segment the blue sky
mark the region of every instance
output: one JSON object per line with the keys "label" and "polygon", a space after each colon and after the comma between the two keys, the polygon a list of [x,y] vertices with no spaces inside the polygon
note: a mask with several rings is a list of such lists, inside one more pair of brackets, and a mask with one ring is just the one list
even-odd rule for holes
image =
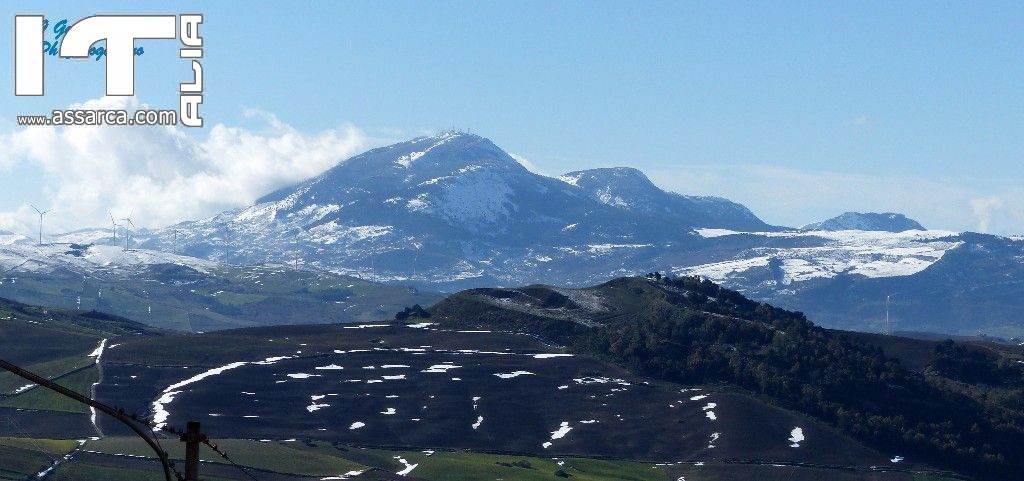
{"label": "blue sky", "polygon": [[[55,19],[106,13],[204,13],[206,90],[203,111],[208,128],[182,131],[205,149],[214,125],[231,127],[239,140],[251,135],[280,136],[283,128],[311,142],[355,129],[353,150],[455,126],[485,135],[548,175],[597,166],[626,165],[643,169],[661,186],[684,193],[724,196],[743,203],[770,223],[799,225],[850,210],[901,211],[934,228],[1024,233],[1024,5],[1019,2],[488,2],[296,2],[292,4],[247,3],[5,2],[0,37],[10,39],[15,13],[39,13]],[[13,97],[12,46],[8,44],[7,74],[0,76],[0,135],[16,135],[15,114],[38,113],[103,96],[103,62],[47,59],[47,96],[31,99]],[[22,226],[26,201],[58,205],[69,197],[59,186],[77,179],[61,173],[64,167],[23,149],[0,160],[0,173],[8,187],[0,191],[0,229]],[[176,85],[190,74],[173,41],[142,40],[147,53],[136,61],[137,101],[163,108],[176,106]],[[246,201],[257,189],[293,179],[261,180],[229,201],[196,205],[181,215],[199,215]],[[85,144],[72,142],[62,151],[70,158]],[[97,213],[62,220],[68,227]],[[123,199],[111,199],[114,208],[129,208]],[[153,224],[174,216],[153,213]],[[94,134],[135,135],[131,130]]]}

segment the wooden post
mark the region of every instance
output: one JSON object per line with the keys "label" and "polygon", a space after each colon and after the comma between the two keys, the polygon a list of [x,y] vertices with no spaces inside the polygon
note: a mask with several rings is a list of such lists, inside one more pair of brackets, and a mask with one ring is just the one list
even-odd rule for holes
{"label": "wooden post", "polygon": [[187,428],[186,433],[181,436],[181,441],[186,443],[186,458],[185,481],[199,481],[198,471],[199,469],[199,451],[200,443],[205,442],[205,437],[200,430],[200,423],[192,421],[187,423]]}

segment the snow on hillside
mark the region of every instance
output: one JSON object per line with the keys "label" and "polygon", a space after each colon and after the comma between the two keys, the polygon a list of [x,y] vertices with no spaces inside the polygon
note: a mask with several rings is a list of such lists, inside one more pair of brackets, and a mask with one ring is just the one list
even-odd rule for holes
{"label": "snow on hillside", "polygon": [[[47,235],[43,238],[45,242],[56,244],[80,244],[84,245],[91,244],[104,244],[113,242],[113,232],[112,228],[106,228],[104,229],[96,228],[94,229],[84,229],[71,232],[53,235]],[[117,239],[119,243],[123,244],[126,231],[123,227],[119,227],[117,231]]]}
{"label": "snow on hillside", "polygon": [[434,207],[445,218],[451,222],[477,224],[493,224],[510,215],[514,206],[512,199],[513,191],[502,176],[494,172],[466,174],[454,182],[445,185],[440,200]]}
{"label": "snow on hillside", "polygon": [[764,232],[744,233],[719,229],[697,229],[697,233],[706,238],[715,238],[733,235],[743,235],[807,240],[806,247],[761,247],[749,249],[739,253],[732,260],[677,268],[676,272],[680,274],[705,276],[718,282],[725,281],[730,277],[757,267],[768,268],[773,261],[782,274],[782,283],[787,284],[821,278],[830,278],[842,273],[874,277],[908,276],[922,271],[943,257],[946,252],[963,244],[952,231],[907,231],[896,233],[880,231],[864,231],[856,230],[834,231]]}
{"label": "snow on hillside", "polygon": [[105,245],[74,246],[70,244],[46,244],[39,246],[27,240],[13,243],[4,243],[5,238],[0,235],[0,272],[11,270],[12,274],[21,271],[47,273],[59,270],[66,270],[83,274],[87,274],[102,270],[110,272],[127,274],[131,268],[161,264],[175,264],[189,267],[202,272],[207,272],[216,267],[217,263],[197,258],[150,250],[140,249],[124,250],[121,246]]}
{"label": "snow on hillside", "polygon": [[4,246],[11,245],[19,243],[30,243],[31,241],[26,237],[21,235],[8,232],[0,232],[0,246]]}
{"label": "snow on hillside", "polygon": [[459,136],[459,134],[455,132],[446,132],[438,136],[430,138],[423,138],[412,141],[412,143],[419,143],[432,142],[432,144],[423,150],[400,156],[395,162],[397,164],[407,168],[415,161],[422,157],[435,148],[436,148]]}

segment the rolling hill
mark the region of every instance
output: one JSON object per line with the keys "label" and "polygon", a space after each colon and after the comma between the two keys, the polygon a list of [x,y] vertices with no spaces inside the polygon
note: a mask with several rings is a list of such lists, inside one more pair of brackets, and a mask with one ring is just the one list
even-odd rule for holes
{"label": "rolling hill", "polygon": [[803,315],[756,302],[708,281],[690,277],[672,279],[658,275],[647,278],[622,278],[586,290],[537,286],[513,289],[474,289],[453,295],[428,310],[432,321],[462,329],[492,329],[528,333],[554,343],[574,346],[574,352],[595,355],[652,378],[679,383],[723,382],[738,387],[762,400],[801,412],[834,427],[878,450],[994,480],[1021,470],[1020,440],[1024,439],[1024,414],[1018,401],[1024,390],[1024,351],[1019,346],[914,340],[825,330],[809,322]]}

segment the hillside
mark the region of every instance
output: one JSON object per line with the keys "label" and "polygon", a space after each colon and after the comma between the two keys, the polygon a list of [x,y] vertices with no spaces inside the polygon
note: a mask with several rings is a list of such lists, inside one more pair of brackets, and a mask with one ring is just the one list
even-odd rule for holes
{"label": "hillside", "polygon": [[[118,403],[131,412],[153,412],[157,421],[177,426],[190,419],[201,419],[208,430],[220,437],[278,441],[290,439],[411,451],[489,453],[528,458],[533,465],[537,458],[573,462],[596,457],[650,463],[641,470],[628,473],[689,470],[705,465],[784,465],[810,480],[808,466],[820,466],[823,472],[872,471],[871,466],[883,466],[874,479],[909,479],[911,473],[930,470],[928,465],[912,458],[893,463],[893,454],[869,448],[834,428],[792,410],[783,409],[722,383],[675,383],[642,376],[593,355],[568,353],[530,335],[445,327],[419,321],[413,324],[290,326],[245,329],[194,335],[132,340],[110,349],[103,361],[110,380],[96,388],[100,399]],[[112,423],[100,421],[105,434],[120,434]],[[555,479],[523,473],[523,479]],[[792,441],[797,431],[802,441]]]}
{"label": "hillside", "polygon": [[896,345],[823,329],[809,322],[803,315],[752,301],[705,280],[684,277],[676,279],[622,278],[588,289],[564,289],[542,286],[513,289],[477,289],[456,294],[429,309],[432,321],[465,329],[495,329],[531,333],[554,343],[571,345],[576,352],[594,354],[653,378],[683,383],[726,382],[773,403],[802,412],[839,429],[877,449],[938,466],[991,479],[1021,471],[1024,413],[1019,402],[1024,391],[1024,352],[1018,347],[995,348],[909,340]]}
{"label": "hillside", "polygon": [[[87,394],[103,377],[99,363],[106,346],[125,340],[158,336],[162,333],[135,322],[95,311],[80,311],[32,306],[0,298],[0,357],[65,386]],[[97,432],[90,421],[87,408],[28,382],[5,371],[0,371],[0,420],[0,436],[92,436]]]}
{"label": "hillside", "polygon": [[[620,480],[714,479],[727,473],[772,481],[814,479],[898,481],[941,479],[924,457],[912,452],[874,449],[824,422],[712,376],[681,380],[576,343],[575,353],[553,345],[549,338],[506,324],[514,334],[449,322],[440,311],[426,322],[276,326],[190,334],[160,334],[128,321],[110,316],[5,303],[2,326],[59,340],[63,351],[46,353],[51,359],[66,355],[66,362],[36,362],[33,369],[53,369],[52,378],[81,392],[94,392],[97,399],[175,427],[195,419],[243,464],[255,468],[261,479],[317,479],[347,472],[353,480],[404,473],[434,481],[462,479],[556,480],[566,475],[595,481]],[[132,441],[120,425],[101,416],[93,426],[87,410],[15,383],[0,402],[0,414],[11,422],[0,423],[0,460],[21,478],[54,464],[58,479],[82,479],[128,472],[140,477],[156,468],[144,446]],[[643,280],[624,279],[608,284],[610,296],[541,287],[505,290],[491,300],[513,307],[507,321],[531,311],[539,323],[555,317],[588,327],[575,337],[585,339],[601,326],[644,324],[643,310],[664,286]],[[733,323],[747,304],[742,298],[722,290],[716,316]],[[203,471],[220,479],[240,479],[232,466],[205,462]],[[3,349],[26,363],[33,350],[12,342]],[[489,297],[486,291],[456,295],[466,308]],[[769,309],[766,315],[789,322],[800,316]],[[68,445],[49,438],[92,437],[100,438]],[[52,453],[73,453],[70,458],[53,458]]]}
{"label": "hillside", "polygon": [[159,250],[131,249],[99,243],[100,239],[88,233],[77,233],[76,239],[87,243],[48,244],[41,246],[15,236],[0,244],[0,296],[35,305],[102,311],[133,319],[156,328],[193,332],[273,324],[298,324],[322,322],[357,322],[378,319],[408,304],[430,304],[441,297],[437,294],[399,285],[385,285],[327,271],[283,264],[242,266],[209,261]]}

